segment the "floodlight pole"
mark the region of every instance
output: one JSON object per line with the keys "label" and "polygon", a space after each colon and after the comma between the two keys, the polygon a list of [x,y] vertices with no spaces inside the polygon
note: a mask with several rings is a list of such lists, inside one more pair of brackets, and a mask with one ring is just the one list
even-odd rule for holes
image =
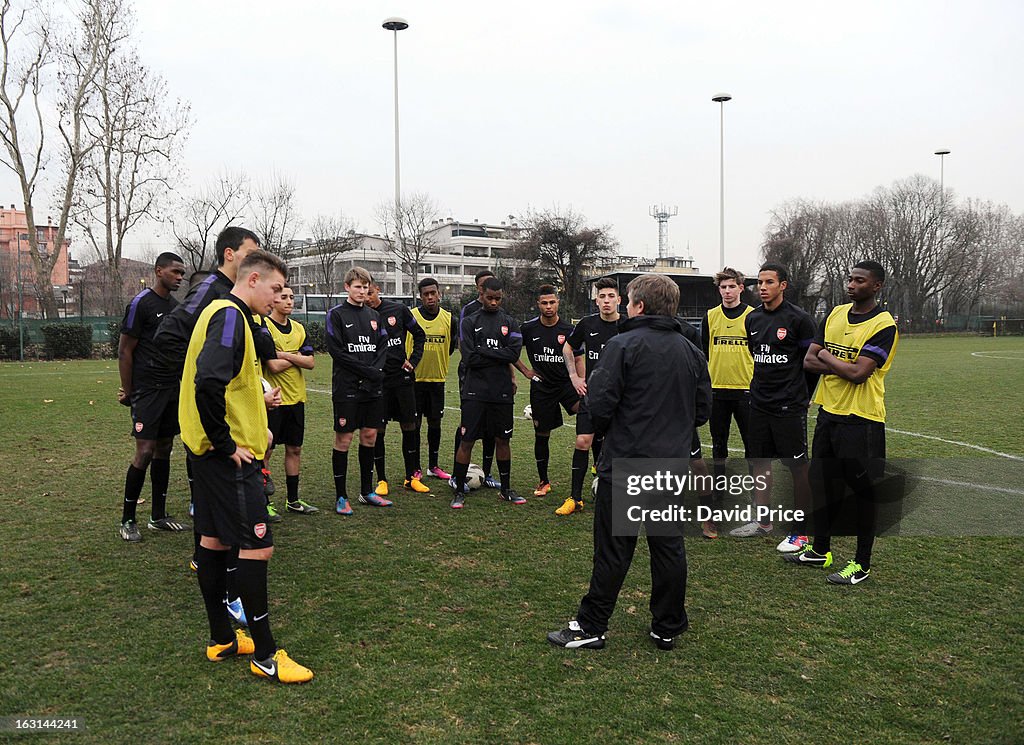
{"label": "floodlight pole", "polygon": [[940,156],[940,187],[943,197],[943,202],[945,201],[944,186],[944,159],[946,155],[950,154],[951,151],[947,149],[939,149],[941,150],[936,150],[934,154]]}
{"label": "floodlight pole", "polygon": [[[405,19],[397,17],[390,17],[383,22],[382,27],[393,32],[394,82],[394,114],[395,188],[395,216],[396,228],[400,225],[401,219],[400,162],[399,114],[398,67],[397,35],[399,31],[407,29],[409,25]],[[399,290],[400,264],[396,261],[396,295]],[[398,240],[404,244],[403,229],[398,228]],[[404,245],[398,249],[404,252]]]}
{"label": "floodlight pole", "polygon": [[[944,187],[944,159],[946,155],[950,154],[950,149],[938,149],[934,154],[940,156],[940,207],[944,221],[945,215],[945,207],[946,197]],[[940,290],[937,295],[937,309],[940,320],[943,315],[943,301],[942,292]]]}
{"label": "floodlight pole", "polygon": [[724,226],[725,225],[724,214],[724,103],[732,99],[731,95],[724,93],[718,93],[712,99],[712,101],[720,104],[720,257],[719,266],[724,269],[725,265]]}

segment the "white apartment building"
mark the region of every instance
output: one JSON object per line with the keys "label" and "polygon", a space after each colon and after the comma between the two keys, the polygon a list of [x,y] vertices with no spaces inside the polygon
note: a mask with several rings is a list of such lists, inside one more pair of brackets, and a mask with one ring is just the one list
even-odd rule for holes
{"label": "white apartment building", "polygon": [[[458,297],[473,287],[475,274],[480,270],[506,266],[514,272],[528,263],[512,257],[512,246],[522,230],[510,214],[509,221],[496,224],[457,221],[451,218],[435,221],[425,243],[431,244],[419,263],[418,278],[430,276],[437,280],[444,294],[449,297]],[[334,255],[334,273],[330,288],[325,286],[315,245],[311,240],[293,243],[289,252],[290,282],[297,294],[316,294],[343,295],[343,277],[352,266],[362,266],[381,284],[383,294],[391,297],[415,294],[411,273],[389,248],[387,241],[379,235],[357,233],[351,235],[354,247]]]}

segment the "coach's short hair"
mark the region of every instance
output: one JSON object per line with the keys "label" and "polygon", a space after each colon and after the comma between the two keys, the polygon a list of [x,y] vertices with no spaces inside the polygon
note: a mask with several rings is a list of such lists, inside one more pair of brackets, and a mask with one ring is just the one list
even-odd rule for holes
{"label": "coach's short hair", "polygon": [[876,280],[884,283],[885,279],[885,268],[879,263],[872,260],[864,260],[855,264],[853,268],[865,269],[865,270],[869,271]]}
{"label": "coach's short hair", "polygon": [[535,295],[538,300],[541,296],[550,295],[556,295],[557,297],[558,292],[554,285],[550,284],[541,284],[537,289]]}
{"label": "coach's short hair", "polygon": [[225,251],[229,248],[236,251],[246,239],[252,240],[257,246],[261,245],[259,237],[252,231],[242,227],[236,226],[230,226],[219,232],[215,246],[215,254],[219,266],[223,266],[225,259]]}
{"label": "coach's short hair", "polygon": [[417,287],[418,291],[422,292],[426,288],[432,286],[438,287],[439,292],[440,288],[438,281],[432,277],[425,277],[418,282]]}
{"label": "coach's short hair", "polygon": [[254,271],[261,273],[261,274],[274,271],[280,272],[285,279],[288,277],[288,268],[285,262],[280,258],[272,253],[262,250],[257,250],[247,255],[242,261],[238,269],[238,277],[244,276],[244,274]]}
{"label": "coach's short hair", "polygon": [[680,295],[679,286],[665,275],[655,274],[644,274],[633,279],[627,286],[626,293],[630,303],[635,305],[642,302],[644,306],[644,315],[660,315],[674,317],[677,313]]}
{"label": "coach's short hair", "polygon": [[493,271],[489,269],[484,269],[477,272],[474,277],[474,283],[479,284],[480,280],[485,277],[496,277]]}
{"label": "coach's short hair", "polygon": [[483,283],[482,289],[486,291],[488,290],[493,291],[503,291],[503,286],[502,282],[492,275],[486,279]]}
{"label": "coach's short hair", "polygon": [[179,255],[172,252],[162,252],[157,257],[154,264],[154,268],[162,268],[170,265],[175,262],[184,264],[183,260]]}
{"label": "coach's short hair", "polygon": [[774,271],[777,275],[779,282],[789,282],[789,274],[787,268],[782,264],[774,262],[766,262],[760,267],[759,272],[770,271]]}
{"label": "coach's short hair", "polygon": [[343,282],[345,285],[349,285],[358,280],[363,282],[368,285],[373,283],[373,279],[367,270],[359,266],[354,266],[346,272]]}
{"label": "coach's short hair", "polygon": [[725,267],[719,272],[715,274],[714,283],[718,287],[724,280],[732,280],[743,289],[745,277],[742,273],[737,270],[730,267]]}
{"label": "coach's short hair", "polygon": [[608,277],[602,277],[594,282],[594,287],[597,292],[603,289],[614,289],[618,294],[618,283],[614,278]]}

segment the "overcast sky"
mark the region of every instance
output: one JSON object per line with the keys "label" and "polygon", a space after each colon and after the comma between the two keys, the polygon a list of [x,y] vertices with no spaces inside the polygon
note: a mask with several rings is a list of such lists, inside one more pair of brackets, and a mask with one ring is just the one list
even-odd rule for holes
{"label": "overcast sky", "polygon": [[277,171],[296,181],[302,215],[343,211],[365,232],[375,232],[374,206],[394,194],[392,36],[380,23],[391,14],[405,17],[411,28],[398,34],[403,192],[428,191],[456,220],[498,222],[529,208],[572,207],[594,222],[611,225],[625,255],[657,255],[657,226],[647,212],[656,202],[679,206],[668,232],[675,255],[691,252],[702,271],[713,271],[719,259],[719,106],[709,99],[721,90],[735,97],[725,105],[726,254],[728,262],[751,271],[771,209],[790,198],[844,201],[916,173],[939,177],[938,148],[948,148],[944,181],[959,197],[990,199],[1024,213],[1024,103],[1022,97],[1024,3],[991,1],[779,2],[480,2],[193,0],[137,0],[138,32],[143,60],[166,78],[173,92],[191,101],[195,121],[186,155],[193,186],[224,169],[243,169],[257,180]]}

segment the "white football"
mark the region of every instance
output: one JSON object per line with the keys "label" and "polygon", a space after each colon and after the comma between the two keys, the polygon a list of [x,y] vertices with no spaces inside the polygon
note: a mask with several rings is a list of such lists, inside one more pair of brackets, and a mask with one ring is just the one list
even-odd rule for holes
{"label": "white football", "polygon": [[272,388],[270,384],[266,379],[261,377],[261,381],[264,393],[270,392]]}
{"label": "white football", "polygon": [[526,419],[533,419],[532,412],[532,404],[527,404],[523,411],[523,417]]}
{"label": "white football", "polygon": [[471,463],[468,467],[466,479],[466,483],[472,491],[481,488],[484,482],[485,476],[484,472],[481,466]]}

